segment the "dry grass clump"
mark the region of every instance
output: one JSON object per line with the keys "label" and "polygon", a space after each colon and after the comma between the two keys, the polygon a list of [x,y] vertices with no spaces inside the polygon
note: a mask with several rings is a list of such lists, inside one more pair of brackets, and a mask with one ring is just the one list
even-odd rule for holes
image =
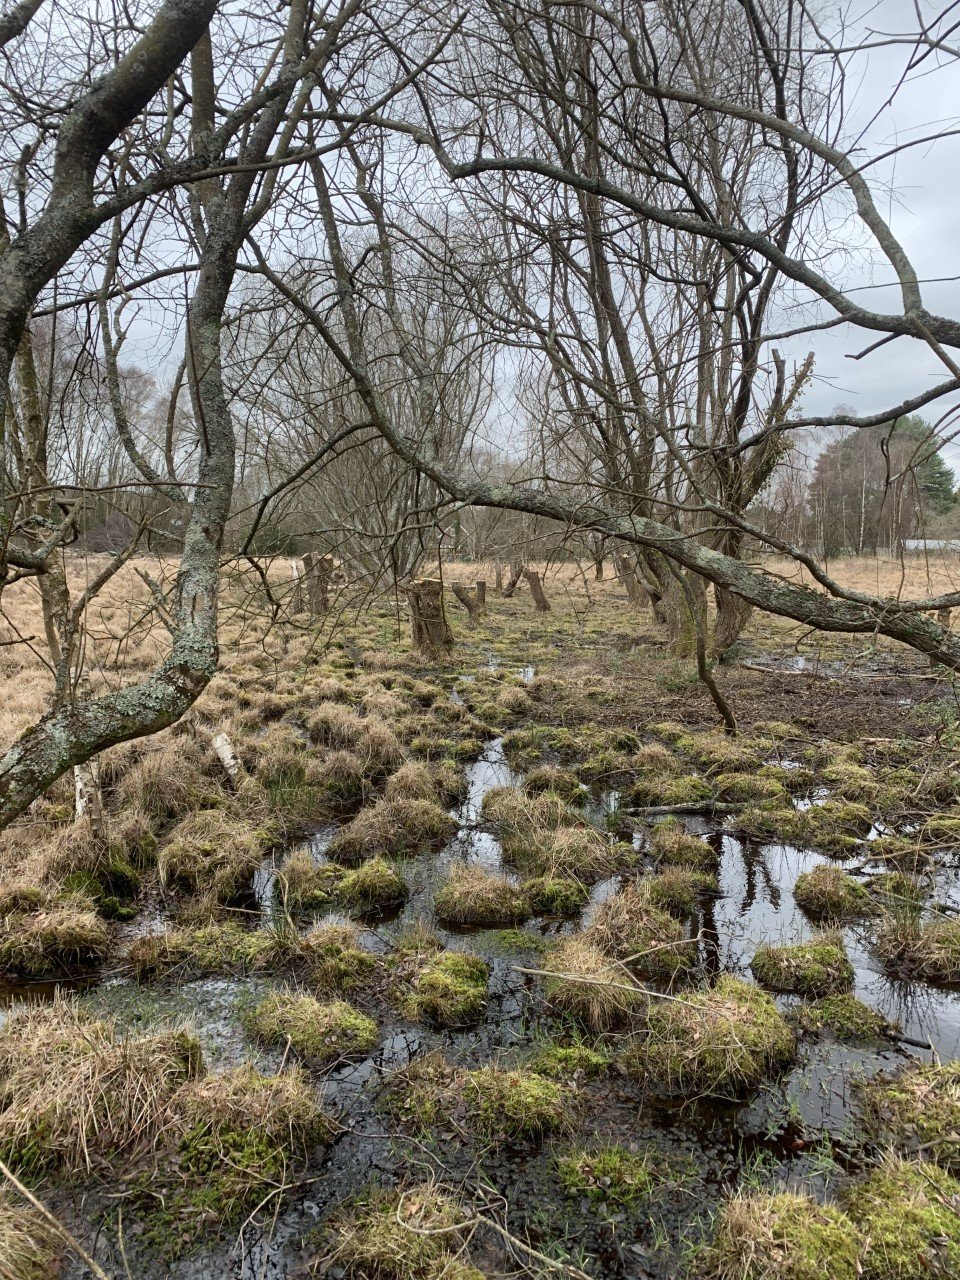
{"label": "dry grass clump", "polygon": [[566,1015],[595,1032],[611,1030],[625,1025],[642,1000],[642,995],[628,971],[581,934],[562,939],[544,958],[544,967],[549,973],[544,982],[545,992],[550,1006],[555,1012]]}
{"label": "dry grass clump", "polygon": [[464,1249],[472,1229],[473,1215],[465,1211],[457,1201],[434,1185],[430,1184],[394,1193],[380,1191],[355,1203],[335,1220],[326,1256],[322,1261],[322,1274],[329,1274],[332,1269],[354,1280],[482,1280],[483,1274],[469,1262]]}
{"label": "dry grass clump", "polygon": [[529,794],[516,787],[500,787],[491,789],[485,796],[482,805],[482,815],[496,827],[505,853],[509,855],[522,854],[532,839],[542,834],[577,822],[577,816],[560,797],[549,792],[535,795]]}
{"label": "dry grass clump", "polygon": [[627,1056],[628,1065],[655,1088],[671,1096],[714,1096],[735,1099],[760,1085],[764,1080],[793,1060],[796,1050],[795,1036],[769,996],[758,988],[726,974],[712,988],[677,999],[653,1001],[649,1011],[646,1031]]}
{"label": "dry grass clump", "polygon": [[526,880],[522,887],[531,912],[536,915],[572,916],[578,914],[588,900],[588,890],[580,880],[573,877],[553,876],[546,875]]}
{"label": "dry grass clump", "polygon": [[700,1258],[704,1268],[702,1274],[714,1280],[799,1280],[859,1280],[860,1235],[850,1218],[839,1208],[820,1204],[809,1196],[785,1191],[777,1193],[762,1192],[734,1195],[725,1200],[716,1218],[713,1239]]}
{"label": "dry grass clump", "polygon": [[352,812],[362,804],[368,793],[367,772],[364,761],[355,752],[341,750],[332,752],[321,760],[308,759],[304,772],[304,786],[315,793],[315,811],[325,816],[337,816]]}
{"label": "dry grass clump", "polygon": [[557,796],[567,803],[580,804],[587,798],[588,794],[576,775],[569,770],[553,765],[544,765],[531,770],[527,775],[523,784],[526,791],[535,794],[549,793]]}
{"label": "dry grass clump", "polygon": [[299,1068],[290,1068],[275,1076],[261,1074],[247,1063],[231,1070],[205,1075],[184,1085],[175,1097],[178,1121],[187,1129],[202,1125],[213,1131],[260,1133],[273,1142],[304,1150],[308,1140],[328,1140],[335,1128],[319,1109],[316,1091],[305,1073]]}
{"label": "dry grass clump", "polygon": [[[184,733],[140,740],[121,749],[132,762],[123,772],[118,772],[111,807],[121,814],[133,810],[145,815],[153,826],[162,825],[186,816],[202,804],[208,804],[219,788],[216,774],[209,776],[205,767],[210,762],[195,739]],[[125,757],[108,753],[115,769],[122,769]],[[110,788],[110,768],[103,779],[105,787]]]}
{"label": "dry grass clump", "polygon": [[338,887],[338,895],[341,902],[359,915],[386,911],[402,904],[409,895],[409,887],[396,868],[382,858],[376,857],[342,875]]}
{"label": "dry grass clump", "polygon": [[244,975],[261,969],[277,958],[274,938],[265,930],[248,930],[235,923],[209,923],[199,927],[172,927],[160,933],[143,935],[133,940],[127,952],[127,961],[137,978],[175,978],[185,981],[204,976],[221,974]]}
{"label": "dry grass clump", "polygon": [[340,703],[322,701],[305,719],[306,729],[315,740],[329,747],[352,751],[365,762],[369,770],[376,772],[394,768],[403,760],[403,750],[394,731],[379,720],[369,717],[361,717]]}
{"label": "dry grass clump", "polygon": [[211,904],[230,904],[249,889],[253,875],[261,862],[266,842],[261,833],[220,810],[201,810],[179,822],[158,854],[158,869],[164,884],[202,895]]}
{"label": "dry grass clump", "polygon": [[493,873],[474,863],[457,863],[452,866],[447,879],[435,895],[434,907],[438,920],[459,925],[505,926],[519,922],[530,914],[530,908],[524,891],[504,876]]}
{"label": "dry grass clump", "polygon": [[109,952],[110,936],[108,927],[89,903],[81,899],[64,899],[36,912],[15,911],[0,920],[0,969],[26,977],[36,978],[65,973],[75,969],[101,963]]}
{"label": "dry grass clump", "polygon": [[718,879],[713,873],[699,872],[681,867],[667,867],[664,871],[644,878],[640,883],[644,893],[651,905],[680,918],[688,917],[695,912],[704,898],[717,895],[719,891]]}
{"label": "dry grass clump", "polygon": [[384,795],[387,800],[406,799],[418,799],[446,805],[454,803],[462,793],[462,779],[455,766],[445,761],[431,762],[410,761],[403,765],[387,779]]}
{"label": "dry grass clump", "polygon": [[957,1139],[960,1132],[960,1060],[941,1064],[929,1064],[906,1068],[895,1076],[864,1081],[860,1087],[863,1117],[872,1136],[911,1152],[921,1149],[927,1155],[955,1173],[960,1172],[960,1143]]}
{"label": "dry grass clump", "polygon": [[329,905],[333,900],[334,893],[343,877],[342,869],[332,864],[316,862],[308,849],[300,849],[292,853],[277,871],[275,893],[285,908],[290,911],[315,909]]}
{"label": "dry grass clump", "polygon": [[437,805],[427,800],[382,800],[360,814],[338,832],[328,846],[329,857],[342,862],[356,862],[375,855],[394,856],[417,853],[442,844],[452,836],[456,829],[456,822]]}
{"label": "dry grass clump", "polygon": [[654,826],[649,838],[649,850],[653,858],[666,863],[698,868],[715,868],[718,861],[718,854],[706,841],[688,832],[682,823],[674,818],[668,818]]}
{"label": "dry grass clump", "polygon": [[16,1198],[13,1192],[3,1188],[0,1192],[0,1280],[50,1280],[59,1273],[61,1256],[64,1251],[64,1240],[58,1231],[32,1206]]}
{"label": "dry grass clump", "polygon": [[112,1023],[83,1012],[74,1001],[58,999],[49,1004],[15,1011],[0,1034],[0,1153],[7,1163],[32,1177],[50,1168],[64,1172],[85,1171],[155,1137],[165,1122],[169,1102],[178,1088],[201,1070],[200,1050],[195,1040],[184,1031],[166,1031],[139,1038],[119,1038]]}
{"label": "dry grass clump", "polygon": [[886,970],[898,976],[948,985],[960,983],[960,919],[937,917],[925,923],[921,923],[918,912],[910,907],[885,913],[875,941],[875,948]]}
{"label": "dry grass clump", "polygon": [[751,962],[751,970],[760,984],[772,991],[799,994],[813,998],[840,993],[848,990],[853,986],[854,974],[839,932],[830,932],[804,943],[785,946],[761,944]]}
{"label": "dry grass clump", "polygon": [[598,906],[590,924],[584,931],[583,938],[606,955],[615,957],[640,973],[653,977],[671,977],[692,967],[696,960],[696,944],[686,937],[684,926],[674,917],[652,905],[646,882],[642,880],[634,880]]}
{"label": "dry grass clump", "polygon": [[844,921],[858,919],[875,913],[878,908],[862,883],[838,867],[821,865],[798,876],[794,891],[794,897],[799,907],[812,919]]}
{"label": "dry grass clump", "polygon": [[352,1056],[367,1054],[376,1046],[379,1033],[375,1022],[346,1002],[338,1000],[322,1003],[312,996],[276,991],[264,998],[245,1014],[244,1021],[252,1035],[269,1044],[283,1045],[287,1043],[300,1056],[324,1066]]}

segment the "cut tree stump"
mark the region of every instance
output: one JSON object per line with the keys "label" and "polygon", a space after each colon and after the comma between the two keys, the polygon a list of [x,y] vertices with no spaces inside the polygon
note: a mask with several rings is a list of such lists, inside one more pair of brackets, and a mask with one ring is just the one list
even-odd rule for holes
{"label": "cut tree stump", "polygon": [[429,654],[450,649],[453,645],[453,635],[446,618],[443,603],[443,583],[437,579],[420,579],[409,582],[405,587],[410,609],[412,638],[414,647],[417,651]]}
{"label": "cut tree stump", "polygon": [[505,598],[511,598],[515,591],[523,575],[525,566],[520,562],[512,562],[510,572],[510,577],[502,593]]}
{"label": "cut tree stump", "polygon": [[634,565],[627,556],[618,556],[615,561],[616,574],[627,595],[628,601],[638,607],[643,607],[649,600],[648,594],[644,589],[638,579]]}
{"label": "cut tree stump", "polygon": [[478,581],[473,592],[459,584],[453,584],[451,589],[455,597],[466,608],[470,622],[474,622],[479,614],[483,611],[485,604],[485,593],[486,583]]}
{"label": "cut tree stump", "polygon": [[304,572],[304,598],[307,611],[315,615],[325,615],[329,610],[329,587],[333,577],[334,565],[332,556],[308,552],[303,556]]}
{"label": "cut tree stump", "polygon": [[531,569],[524,569],[523,576],[529,586],[537,610],[541,612],[551,612],[551,606],[545,595],[539,573]]}

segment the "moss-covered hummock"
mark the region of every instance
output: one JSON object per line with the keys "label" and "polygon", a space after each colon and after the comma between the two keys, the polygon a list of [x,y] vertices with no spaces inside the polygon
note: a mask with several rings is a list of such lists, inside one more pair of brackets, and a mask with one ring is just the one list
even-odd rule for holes
{"label": "moss-covered hummock", "polygon": [[651,906],[665,911],[682,919],[694,913],[704,898],[718,895],[719,887],[717,877],[711,873],[694,871],[681,867],[669,867],[661,872],[644,878],[642,882],[643,890]]}
{"label": "moss-covered hummock", "polygon": [[461,952],[447,951],[429,960],[420,971],[413,991],[406,1000],[406,1007],[411,1016],[422,1019],[436,1026],[451,1028],[470,1025],[480,1020],[486,1005],[488,970],[486,962],[477,956]]}
{"label": "moss-covered hummock", "polygon": [[714,869],[718,861],[718,854],[705,840],[693,835],[675,818],[668,818],[654,826],[649,838],[649,849],[652,857],[661,862],[699,869]]}
{"label": "moss-covered hummock", "polygon": [[572,878],[543,876],[527,880],[522,887],[531,912],[536,915],[572,916],[578,914],[588,900],[588,890],[579,880]]}
{"label": "moss-covered hummock", "polygon": [[175,977],[182,980],[217,974],[248,974],[266,965],[274,954],[274,943],[270,934],[262,930],[249,930],[233,923],[214,923],[196,928],[175,927],[158,934],[150,934],[134,939],[127,954],[128,961],[138,979]]}
{"label": "moss-covered hummock", "polygon": [[627,1209],[650,1200],[663,1180],[658,1174],[663,1167],[662,1156],[646,1153],[637,1153],[619,1145],[610,1145],[591,1150],[577,1150],[557,1158],[556,1165],[561,1186],[568,1195],[586,1197],[592,1204]]}
{"label": "moss-covered hummock", "polygon": [[795,1012],[793,1019],[799,1029],[806,1032],[817,1032],[826,1029],[843,1042],[874,1044],[895,1030],[889,1020],[849,993],[825,997],[810,1004],[801,1005]]}
{"label": "moss-covered hummock", "polygon": [[813,998],[847,991],[853,985],[854,973],[839,934],[822,934],[809,942],[788,946],[760,945],[751,963],[751,969],[757,981],[770,990],[804,995]]}
{"label": "moss-covered hummock", "polygon": [[570,1093],[558,1083],[532,1071],[490,1066],[466,1073],[465,1089],[471,1125],[478,1138],[493,1142],[541,1139],[546,1133],[563,1130],[572,1121]]}
{"label": "moss-covered hummock", "polygon": [[324,1065],[352,1056],[367,1054],[376,1046],[379,1033],[375,1022],[346,1002],[339,1000],[323,1003],[311,996],[278,991],[270,994],[245,1013],[244,1021],[252,1035],[268,1043],[280,1045],[289,1044],[296,1053],[306,1059]]}
{"label": "moss-covered hummock", "polygon": [[861,1084],[862,1116],[871,1135],[878,1141],[895,1142],[900,1149],[910,1152],[920,1149],[928,1156],[955,1173],[960,1171],[960,1060],[943,1064],[927,1064],[906,1069],[892,1078],[876,1078]]}
{"label": "moss-covered hummock", "polygon": [[317,863],[308,849],[301,849],[292,853],[278,870],[275,885],[275,893],[279,903],[289,912],[314,910],[328,906],[333,902],[335,889],[343,875],[342,868],[330,863]]}
{"label": "moss-covered hummock", "polygon": [[90,903],[80,899],[65,899],[39,911],[29,912],[15,911],[0,920],[0,969],[26,977],[37,978],[64,974],[78,968],[99,964],[106,957],[110,944],[109,929]]}
{"label": "moss-covered hummock", "polygon": [[934,1165],[889,1157],[863,1183],[848,1191],[843,1198],[844,1207],[859,1229],[862,1241],[861,1266],[865,1280],[926,1280],[930,1277],[950,1278],[960,1273],[960,1182]]}
{"label": "moss-covered hummock", "polygon": [[378,855],[386,857],[415,854],[440,846],[454,834],[457,823],[437,804],[424,799],[380,800],[370,808],[363,811],[335,835],[328,846],[327,852],[332,859],[349,864]]}
{"label": "moss-covered hummock", "polygon": [[813,920],[849,921],[858,919],[877,913],[878,907],[862,883],[836,866],[822,865],[798,876],[794,891],[794,897],[799,907]]}
{"label": "moss-covered hummock", "polygon": [[809,1196],[787,1191],[776,1193],[737,1194],[727,1199],[717,1215],[712,1242],[699,1256],[700,1273],[714,1280],[859,1280],[860,1237],[854,1224],[840,1208],[816,1202]]}
{"label": "moss-covered hummock", "polygon": [[381,857],[375,857],[343,875],[337,887],[337,896],[344,905],[359,915],[363,915],[386,911],[401,905],[409,895],[409,887],[397,869]]}
{"label": "moss-covered hummock", "polygon": [[159,851],[157,863],[161,878],[165,884],[202,896],[214,906],[231,903],[250,888],[253,876],[271,839],[258,829],[219,810],[202,810],[183,819],[173,830],[168,841]]}
{"label": "moss-covered hummock", "polygon": [[556,1079],[569,1079],[579,1076],[591,1078],[601,1075],[613,1064],[613,1058],[602,1049],[582,1042],[562,1043],[550,1040],[543,1044],[531,1060],[530,1068],[538,1074]]}
{"label": "moss-covered hummock", "polygon": [[605,953],[583,935],[573,935],[563,939],[545,955],[543,967],[549,974],[544,980],[544,989],[549,1005],[554,1012],[571,1017],[576,1022],[595,1032],[606,1031],[624,1026],[643,998],[626,967]]}
{"label": "moss-covered hummock", "polygon": [[334,1220],[327,1253],[350,1280],[483,1280],[483,1273],[471,1264],[464,1248],[474,1215],[434,1184],[389,1193],[378,1190],[354,1203]]}
{"label": "moss-covered hummock", "polygon": [[712,988],[677,999],[652,1002],[645,1032],[627,1052],[625,1065],[648,1082],[651,1087],[674,1096],[705,1095],[736,1098],[752,1090],[793,1060],[796,1050],[795,1036],[769,996],[753,985],[726,974]]}
{"label": "moss-covered hummock", "polygon": [[452,866],[447,879],[435,895],[434,908],[437,918],[444,922],[458,925],[503,926],[517,923],[530,915],[530,909],[526,896],[521,888],[502,875],[487,871],[477,863],[457,863]]}
{"label": "moss-covered hummock", "polygon": [[376,956],[359,946],[359,935],[356,928],[349,924],[328,923],[316,926],[298,939],[297,946],[298,975],[320,992],[349,992],[366,984],[372,977],[376,968]]}
{"label": "moss-covered hummock", "polygon": [[547,765],[531,770],[524,779],[524,789],[535,794],[548,792],[559,797],[566,803],[581,804],[587,797],[587,793],[576,774],[560,767]]}

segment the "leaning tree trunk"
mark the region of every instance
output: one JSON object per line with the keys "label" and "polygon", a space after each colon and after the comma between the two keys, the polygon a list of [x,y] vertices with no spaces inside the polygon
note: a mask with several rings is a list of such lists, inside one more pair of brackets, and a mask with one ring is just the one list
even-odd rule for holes
{"label": "leaning tree trunk", "polygon": [[545,595],[539,573],[530,569],[524,569],[523,576],[529,585],[536,609],[540,612],[551,612],[551,607]]}
{"label": "leaning tree trunk", "polygon": [[626,592],[627,598],[631,605],[642,609],[648,602],[649,597],[647,592],[638,579],[635,565],[630,557],[623,555],[615,558],[615,568],[618,579]]}
{"label": "leaning tree trunk", "polygon": [[511,598],[516,590],[524,571],[524,566],[522,562],[512,562],[510,573],[510,577],[507,584],[502,593],[505,598]]}
{"label": "leaning tree trunk", "polygon": [[421,653],[430,654],[451,649],[453,642],[453,636],[446,618],[443,601],[443,585],[439,579],[420,579],[409,582],[405,588],[410,608],[412,637],[414,648]]}
{"label": "leaning tree trunk", "polygon": [[472,592],[467,588],[459,584],[453,584],[451,589],[455,597],[466,609],[471,623],[475,622],[485,605],[485,592],[486,586],[485,582],[477,580],[475,591]]}

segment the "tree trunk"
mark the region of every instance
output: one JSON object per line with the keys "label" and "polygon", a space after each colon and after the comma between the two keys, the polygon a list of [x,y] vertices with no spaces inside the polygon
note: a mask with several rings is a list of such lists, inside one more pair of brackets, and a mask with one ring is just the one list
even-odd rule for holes
{"label": "tree trunk", "polygon": [[502,566],[498,561],[495,567],[495,590],[502,595],[503,591],[503,575]]}
{"label": "tree trunk", "polygon": [[[951,629],[951,616],[952,610],[948,607],[942,607],[936,611],[936,621],[948,633]],[[931,654],[929,660],[929,665],[934,668],[939,664],[935,656]]]}
{"label": "tree trunk", "polygon": [[326,615],[329,610],[329,586],[333,576],[333,556],[307,552],[303,557],[305,582],[305,601],[307,610],[312,614],[318,616]]}
{"label": "tree trunk", "polygon": [[453,636],[444,612],[442,582],[436,579],[419,579],[410,582],[405,588],[410,607],[412,640],[415,649],[421,653],[430,654],[451,649],[453,642]]}
{"label": "tree trunk", "polygon": [[304,611],[304,604],[302,577],[297,560],[291,557],[288,561],[289,565],[290,575],[293,586],[290,609],[291,614],[295,615]]}
{"label": "tree trunk", "polygon": [[486,581],[478,579],[476,582],[476,600],[478,609],[481,610],[485,608],[486,600]]}
{"label": "tree trunk", "polygon": [[717,609],[717,613],[712,644],[712,652],[722,660],[724,655],[739,639],[750,619],[753,609],[750,603],[720,586],[716,586],[714,592]]}
{"label": "tree trunk", "polygon": [[242,781],[245,772],[242,764],[228,735],[224,731],[219,731],[212,736],[212,745],[231,782],[236,786]]}
{"label": "tree trunk", "polygon": [[523,574],[524,566],[522,562],[512,562],[509,581],[503,591],[504,598],[511,598],[515,591]]}
{"label": "tree trunk", "polygon": [[542,612],[551,612],[551,607],[545,595],[539,573],[530,569],[525,569],[523,575],[529,586],[537,611]]}
{"label": "tree trunk", "polygon": [[638,579],[635,566],[630,557],[623,555],[615,558],[615,570],[619,581],[624,588],[629,602],[640,609],[648,602],[648,594],[641,585]]}
{"label": "tree trunk", "polygon": [[100,788],[95,767],[90,761],[74,767],[75,799],[75,819],[79,822],[86,817],[95,840],[102,841],[106,840],[106,830]]}
{"label": "tree trunk", "polygon": [[604,577],[604,559],[601,554],[594,559],[594,574],[596,582],[602,581]]}
{"label": "tree trunk", "polygon": [[477,596],[468,589],[460,584],[454,583],[451,589],[455,597],[467,610],[469,621],[473,623],[478,615],[481,607]]}

